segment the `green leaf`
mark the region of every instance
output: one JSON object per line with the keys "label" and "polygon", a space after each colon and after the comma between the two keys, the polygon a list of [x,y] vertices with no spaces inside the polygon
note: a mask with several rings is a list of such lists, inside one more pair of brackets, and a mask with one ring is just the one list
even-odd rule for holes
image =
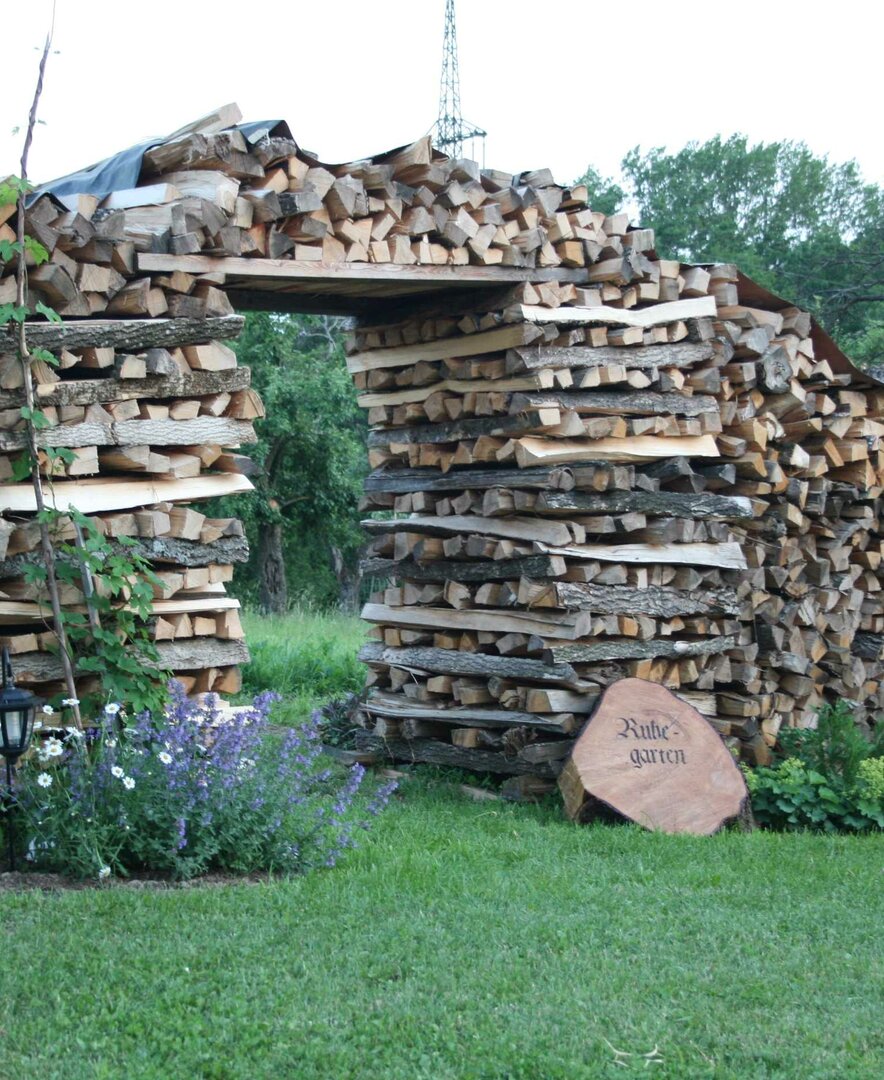
{"label": "green leaf", "polygon": [[26,251],[32,258],[37,266],[41,265],[49,260],[49,252],[39,241],[30,236],[25,236],[24,241],[24,246]]}
{"label": "green leaf", "polygon": [[62,323],[62,317],[52,308],[39,301],[35,304],[35,311],[40,314],[44,315],[50,323],[54,323],[58,324]]}
{"label": "green leaf", "polygon": [[13,460],[12,473],[12,479],[14,483],[20,483],[31,476],[32,463],[29,453],[26,451]]}
{"label": "green leaf", "polygon": [[2,239],[0,242],[0,260],[7,262],[11,261],[21,250],[21,246],[18,242]]}
{"label": "green leaf", "polygon": [[22,323],[26,318],[29,310],[25,307],[11,303],[5,303],[0,306],[0,326],[8,324],[10,322]]}
{"label": "green leaf", "polygon": [[31,351],[31,355],[34,359],[38,359],[54,367],[59,366],[60,362],[58,358],[51,352],[42,348],[36,348]]}

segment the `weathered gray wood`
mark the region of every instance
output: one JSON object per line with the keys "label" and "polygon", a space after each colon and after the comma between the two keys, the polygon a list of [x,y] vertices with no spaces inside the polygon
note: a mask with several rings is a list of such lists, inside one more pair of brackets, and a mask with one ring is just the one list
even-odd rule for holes
{"label": "weathered gray wood", "polygon": [[[180,671],[236,665],[249,662],[249,653],[244,640],[220,640],[209,636],[157,643],[158,663],[144,659],[144,666],[150,669]],[[16,679],[23,683],[40,683],[61,680],[63,675],[61,662],[57,655],[48,652],[21,653],[13,658],[13,667]]]}
{"label": "weathered gray wood", "polygon": [[660,367],[687,368],[710,359],[714,356],[714,347],[708,342],[698,344],[683,342],[682,343],[627,347],[606,346],[596,347],[556,347],[544,346],[512,348],[507,353],[507,372],[528,371],[544,368],[585,368],[621,364],[633,369],[646,369]]}
{"label": "weathered gray wood", "polygon": [[633,391],[600,391],[515,393],[511,396],[509,410],[511,414],[531,409],[557,407],[584,413],[607,415],[679,415],[693,417],[718,411],[718,403],[714,397],[702,394],[690,395],[675,392]]}
{"label": "weathered gray wood", "polygon": [[459,747],[436,740],[418,739],[412,741],[383,739],[359,731],[356,736],[357,746],[361,749],[382,753],[390,760],[404,762],[422,762],[430,764],[453,766],[475,772],[489,772],[510,775],[534,775],[554,777],[557,773],[547,762],[532,762],[508,757],[502,753]]}
{"label": "weathered gray wood", "polygon": [[365,663],[407,668],[439,674],[463,675],[485,677],[493,676],[579,690],[586,686],[569,664],[562,663],[548,664],[538,660],[426,647],[389,647],[377,642],[368,642],[359,650],[358,659]]}
{"label": "weathered gray wood", "polygon": [[503,437],[507,438],[543,429],[546,425],[537,410],[531,410],[517,416],[505,416],[472,418],[449,423],[424,424],[406,427],[374,429],[368,433],[368,448],[387,446],[392,443],[401,444],[436,444],[475,439],[480,436]]}
{"label": "weathered gray wood", "polygon": [[851,650],[854,655],[867,659],[874,660],[884,659],[884,634],[878,634],[859,632],[854,637]]}
{"label": "weathered gray wood", "polygon": [[222,640],[210,637],[196,637],[179,641],[162,642],[158,643],[159,661],[158,667],[178,671],[243,664],[249,662],[250,656],[245,641],[239,640]]}
{"label": "weathered gray wood", "polygon": [[548,281],[585,282],[585,271],[560,268],[521,268],[498,266],[403,265],[388,263],[375,264],[352,262],[331,263],[285,259],[156,254],[138,253],[139,270],[170,273],[176,270],[194,274],[219,272],[236,276],[269,279],[277,288],[284,280],[309,282],[313,291],[321,291],[323,280],[330,284],[349,282],[403,284],[436,284],[440,286],[493,285],[510,283]]}
{"label": "weathered gray wood", "polygon": [[[128,556],[134,554],[157,563],[167,563],[187,567],[196,567],[219,564],[224,565],[247,562],[249,554],[248,542],[244,537],[223,537],[209,544],[169,537],[165,538],[146,539],[132,538],[132,543],[125,546],[114,540],[108,540],[112,553]],[[38,548],[33,551],[19,554],[0,560],[0,581],[22,577],[28,565],[42,565],[43,557]],[[56,551],[56,561],[79,565],[78,559]]]}
{"label": "weathered gray wood", "polygon": [[[133,420],[104,425],[90,422],[78,424],[61,425],[40,431],[37,437],[38,446],[45,447],[196,445],[209,444],[232,447],[257,441],[252,422],[221,417],[199,416],[189,420]],[[25,448],[27,435],[24,431],[0,432],[0,452]]]}
{"label": "weathered gray wood", "polygon": [[512,580],[523,576],[545,578],[562,576],[566,571],[565,562],[559,558],[542,555],[533,555],[511,559],[466,561],[446,560],[434,560],[423,563],[408,559],[398,561],[387,559],[368,559],[363,562],[362,569],[365,576],[394,576],[399,579],[417,582],[440,583],[445,581],[468,582],[478,582]]}
{"label": "weathered gray wood", "polygon": [[[233,391],[249,387],[251,374],[249,367],[237,368],[216,372],[194,370],[187,375],[153,376],[143,379],[94,378],[73,380],[52,384],[41,384],[37,396],[40,406],[80,405],[100,404],[126,400],[147,398],[156,399],[200,396]],[[0,391],[0,408],[11,408],[25,404],[24,390]]]}
{"label": "weathered gray wood", "polygon": [[[521,323],[496,328],[467,335],[460,335],[412,345],[379,348],[365,352],[353,354],[347,358],[347,368],[350,373],[386,368],[410,366],[420,361],[432,361],[467,356],[477,356],[531,343],[544,335],[539,327]],[[371,266],[372,271],[378,270],[376,266]]]}
{"label": "weathered gray wood", "polygon": [[642,543],[626,544],[588,544],[548,549],[548,553],[579,559],[636,564],[659,564],[706,566],[740,570],[747,569],[747,561],[739,543],[732,542],[710,543],[688,543],[646,544]]}
{"label": "weathered gray wood", "polygon": [[560,662],[574,664],[613,660],[661,657],[673,657],[678,658],[719,653],[738,646],[737,636],[727,636],[700,639],[692,641],[665,639],[657,639],[646,641],[614,639],[593,644],[564,643],[548,646],[544,651],[544,659],[551,663]]}
{"label": "weathered gray wood", "polygon": [[371,696],[361,707],[369,713],[390,718],[429,720],[460,726],[470,726],[491,728],[521,726],[559,734],[569,734],[574,730],[575,722],[573,713],[541,714],[520,712],[507,710],[466,707],[434,708],[415,703],[403,695],[381,695]]}
{"label": "weathered gray wood", "polygon": [[365,478],[363,486],[366,492],[391,493],[409,493],[419,491],[458,491],[466,489],[517,488],[528,490],[545,490],[550,488],[568,490],[574,486],[573,470],[559,466],[520,469],[456,468],[444,473],[436,469],[425,468],[379,469]]}
{"label": "weathered gray wood", "polygon": [[545,491],[538,496],[537,510],[545,512],[574,513],[578,512],[611,514],[632,512],[699,520],[711,519],[732,520],[751,519],[753,515],[751,499],[743,497],[669,492],[619,491],[609,493]]}
{"label": "weathered gray wood", "polygon": [[[230,315],[215,318],[197,319],[164,319],[110,320],[106,319],[67,321],[61,323],[27,323],[27,339],[30,349],[38,347],[50,350],[111,346],[122,351],[132,351],[161,346],[190,344],[238,337],[244,325],[244,316]],[[16,331],[7,327],[0,332],[0,352],[13,352],[17,349]]]}
{"label": "weathered gray wood", "polygon": [[397,532],[412,532],[440,536],[456,534],[479,534],[553,545],[570,543],[571,534],[564,522],[517,516],[494,518],[487,518],[476,515],[451,515],[444,517],[425,515],[400,519],[380,520],[366,519],[361,522],[362,528],[373,535],[384,535]]}
{"label": "weathered gray wood", "polygon": [[574,610],[587,610],[594,613],[623,615],[638,614],[667,618],[683,615],[697,615],[740,614],[741,607],[735,591],[728,588],[711,588],[689,592],[665,587],[640,589],[619,585],[597,585],[590,583],[566,582],[549,583],[561,607]]}
{"label": "weathered gray wood", "polygon": [[520,633],[549,638],[575,640],[587,635],[592,622],[589,613],[561,613],[549,614],[518,609],[501,610],[493,609],[459,609],[427,607],[418,605],[397,607],[381,604],[367,603],[363,608],[361,616],[364,620],[384,625],[457,631],[470,630],[484,630],[503,634]]}

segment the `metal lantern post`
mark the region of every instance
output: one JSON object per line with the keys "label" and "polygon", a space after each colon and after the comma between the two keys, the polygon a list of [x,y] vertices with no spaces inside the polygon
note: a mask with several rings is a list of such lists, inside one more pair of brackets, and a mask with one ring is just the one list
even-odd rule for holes
{"label": "metal lantern post", "polygon": [[[6,760],[7,810],[11,804],[13,783],[13,767],[15,762],[28,748],[32,734],[38,699],[32,692],[15,687],[13,672],[8,650],[5,646],[2,650],[2,688],[0,692],[0,751]],[[10,870],[15,870],[13,816],[9,814],[6,824]]]}

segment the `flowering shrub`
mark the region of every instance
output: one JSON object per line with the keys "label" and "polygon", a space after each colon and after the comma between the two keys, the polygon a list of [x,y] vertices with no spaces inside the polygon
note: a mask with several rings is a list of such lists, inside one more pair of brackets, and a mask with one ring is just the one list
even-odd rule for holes
{"label": "flowering shrub", "polygon": [[187,699],[179,683],[170,684],[171,702],[160,720],[144,712],[129,724],[119,706],[109,705],[97,726],[83,733],[70,728],[42,741],[17,772],[16,798],[27,855],[36,866],[84,877],[107,877],[141,871],[162,871],[179,880],[211,870],[300,872],[319,866],[333,866],[342,852],[355,845],[355,833],[383,808],[396,785],[381,786],[369,799],[360,795],[365,770],[355,765],[341,786],[330,771],[321,769],[318,713],[306,724],[277,737],[268,730],[268,714],[276,694],[258,694],[252,706],[227,718],[212,704],[200,705]]}

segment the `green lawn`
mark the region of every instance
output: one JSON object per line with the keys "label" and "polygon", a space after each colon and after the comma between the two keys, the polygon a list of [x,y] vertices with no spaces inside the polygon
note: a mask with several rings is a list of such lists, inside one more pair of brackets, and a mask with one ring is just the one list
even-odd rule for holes
{"label": "green lawn", "polygon": [[[53,1078],[342,1078],[578,1080],[607,1076],[857,1078],[882,1075],[881,1009],[882,845],[878,839],[730,833],[707,839],[664,837],[625,827],[578,828],[561,820],[555,808],[470,802],[439,782],[408,780],[396,804],[341,867],[289,882],[165,891],[115,888],[58,894],[5,894],[1,900],[5,951],[0,982],[1,1076]],[[616,1065],[612,1047],[639,1055],[657,1048],[662,1062],[645,1067],[636,1055]]]}
{"label": "green lawn", "polygon": [[[291,881],[173,890],[115,887],[56,893],[0,893],[3,959],[0,975],[0,1080],[221,1078],[319,1080],[575,1080],[629,1076],[859,1080],[884,1075],[882,1032],[882,839],[731,832],[708,838],[668,837],[619,826],[576,827],[564,821],[554,800],[540,807],[469,801],[438,773],[415,768],[375,829],[338,868]],[[299,614],[286,619],[246,622],[255,660],[248,680],[292,695],[281,717],[290,720],[323,698],[357,686],[362,678],[353,657],[363,632],[356,620]]]}
{"label": "green lawn", "polygon": [[355,657],[366,636],[367,625],[356,618],[338,614],[296,610],[288,616],[263,617],[251,612],[244,613],[243,622],[252,660],[243,670],[245,696],[252,696],[261,690],[272,689],[286,697],[284,712],[287,718],[302,715],[331,697],[362,689],[366,669]]}

